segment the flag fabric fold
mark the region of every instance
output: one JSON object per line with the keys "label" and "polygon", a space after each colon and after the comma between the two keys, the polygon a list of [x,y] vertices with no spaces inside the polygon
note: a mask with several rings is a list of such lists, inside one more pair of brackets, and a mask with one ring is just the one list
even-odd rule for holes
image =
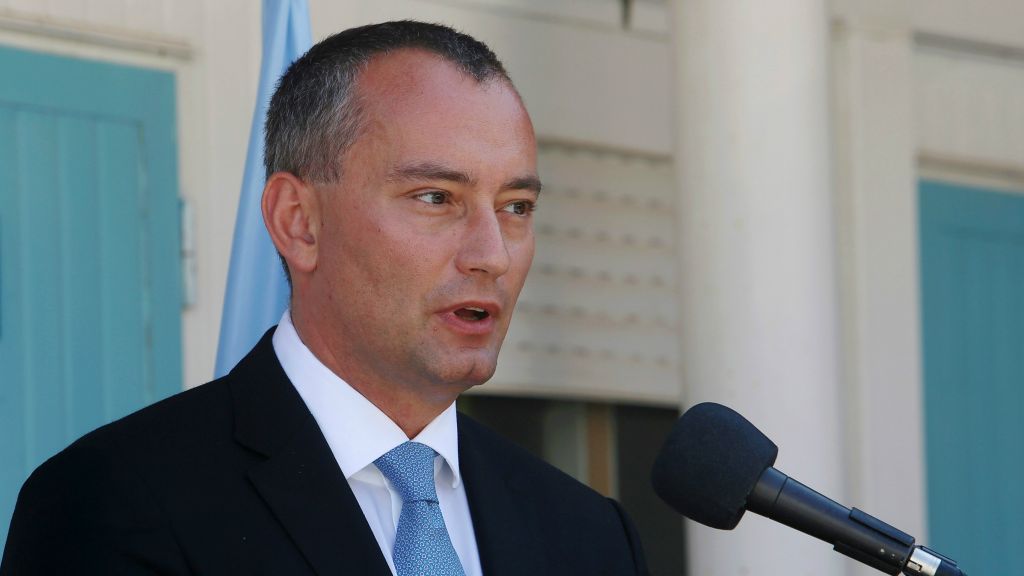
{"label": "flag fabric fold", "polygon": [[214,377],[225,375],[252,347],[267,329],[277,323],[287,304],[289,289],[277,254],[264,225],[260,204],[265,178],[263,163],[263,127],[266,111],[278,80],[290,64],[312,46],[308,5],[306,0],[262,0],[262,60],[256,105],[254,110],[242,187],[237,212],[220,331]]}

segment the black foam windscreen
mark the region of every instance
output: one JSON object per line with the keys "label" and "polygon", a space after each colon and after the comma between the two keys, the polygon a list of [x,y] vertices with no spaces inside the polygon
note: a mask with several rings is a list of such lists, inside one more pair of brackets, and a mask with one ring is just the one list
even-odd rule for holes
{"label": "black foam windscreen", "polygon": [[656,459],[652,472],[652,483],[656,493],[682,515],[707,526],[728,530],[736,526],[745,512],[747,498],[763,472],[774,463],[778,453],[777,446],[741,415],[726,406],[713,403],[703,403],[691,407],[678,420]]}

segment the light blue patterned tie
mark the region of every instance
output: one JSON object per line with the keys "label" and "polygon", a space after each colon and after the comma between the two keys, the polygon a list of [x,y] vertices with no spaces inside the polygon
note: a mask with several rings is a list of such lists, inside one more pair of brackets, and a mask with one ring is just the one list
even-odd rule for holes
{"label": "light blue patterned tie", "polygon": [[464,576],[464,572],[450,539],[438,502],[434,480],[434,460],[436,452],[424,444],[412,441],[403,443],[377,459],[375,463],[402,497],[403,503],[396,531],[393,558],[398,576]]}

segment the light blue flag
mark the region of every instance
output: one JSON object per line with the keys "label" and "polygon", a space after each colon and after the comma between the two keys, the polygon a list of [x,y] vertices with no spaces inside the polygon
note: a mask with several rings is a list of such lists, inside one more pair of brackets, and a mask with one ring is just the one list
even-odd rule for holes
{"label": "light blue flag", "polygon": [[262,61],[256,106],[254,111],[242,188],[236,219],[230,265],[223,309],[215,371],[215,378],[224,375],[249,351],[268,328],[277,323],[287,304],[289,290],[277,254],[264,225],[260,206],[265,177],[263,162],[263,125],[268,104],[277,82],[288,66],[311,46],[310,18],[306,0],[263,0],[263,32]]}

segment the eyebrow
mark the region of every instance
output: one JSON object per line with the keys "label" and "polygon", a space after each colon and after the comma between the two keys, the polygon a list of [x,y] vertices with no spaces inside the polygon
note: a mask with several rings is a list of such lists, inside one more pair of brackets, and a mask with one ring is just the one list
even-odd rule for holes
{"label": "eyebrow", "polygon": [[475,184],[475,179],[469,174],[435,162],[426,161],[406,164],[397,167],[391,170],[387,176],[388,181],[413,180],[443,180],[468,185]]}
{"label": "eyebrow", "polygon": [[[439,163],[430,161],[424,161],[401,165],[391,170],[386,179],[391,182],[405,180],[434,181],[438,180],[453,182],[465,185],[476,185],[476,178],[469,173],[461,171]],[[540,194],[542,183],[536,175],[526,175],[512,178],[503,184],[502,189],[511,190],[530,190]]]}
{"label": "eyebrow", "polygon": [[527,176],[517,177],[510,180],[504,184],[503,189],[514,190],[527,190],[532,191],[539,195],[542,188],[542,184],[539,178],[532,175]]}

